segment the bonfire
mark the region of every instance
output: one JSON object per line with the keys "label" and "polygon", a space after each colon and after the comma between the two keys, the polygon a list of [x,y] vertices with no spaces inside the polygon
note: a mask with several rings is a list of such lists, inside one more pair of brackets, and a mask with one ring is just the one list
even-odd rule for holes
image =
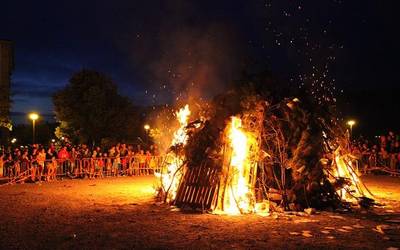
{"label": "bonfire", "polygon": [[301,98],[286,98],[272,105],[266,98],[253,93],[244,93],[237,90],[216,97],[207,112],[202,112],[208,116],[192,117],[188,104],[175,113],[180,126],[173,138],[162,171],[157,175],[160,180],[158,195],[164,202],[183,208],[195,209],[217,213],[236,214],[256,213],[262,215],[268,215],[270,211],[282,211],[287,210],[302,211],[308,208],[322,209],[343,207],[347,204],[358,204],[364,206],[371,204],[372,195],[360,180],[356,167],[357,159],[350,154],[348,136],[331,113],[310,109],[303,105]]}

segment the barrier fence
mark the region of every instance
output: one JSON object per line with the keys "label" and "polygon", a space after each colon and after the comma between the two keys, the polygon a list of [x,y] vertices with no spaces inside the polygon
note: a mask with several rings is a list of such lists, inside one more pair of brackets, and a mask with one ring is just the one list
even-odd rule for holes
{"label": "barrier fence", "polygon": [[158,156],[133,156],[131,157],[101,157],[91,158],[69,159],[56,159],[41,161],[28,161],[26,160],[16,161],[11,164],[4,164],[3,169],[3,176],[11,182],[20,182],[29,179],[33,181],[40,180],[54,180],[58,178],[68,177],[71,178],[83,178],[87,177],[92,178],[114,176],[136,176],[153,174],[157,172],[161,172],[161,168],[166,157]]}
{"label": "barrier fence", "polygon": [[[24,160],[14,161],[11,165],[7,163],[3,164],[3,178],[12,183],[22,182],[28,179],[33,180],[53,180],[64,177],[75,178],[93,178],[115,176],[134,176],[147,175],[156,173],[160,173],[165,161],[165,156],[129,156],[127,157],[105,157],[70,159],[56,159],[41,161],[33,161]],[[360,173],[369,173],[373,171],[385,172],[393,175],[400,176],[399,165],[399,159],[397,159],[397,166],[395,155],[389,155],[386,157],[380,154],[364,154],[355,161],[355,168]]]}
{"label": "barrier fence", "polygon": [[400,154],[390,154],[388,153],[384,154],[380,152],[378,153],[363,153],[358,157],[359,165],[359,170],[363,173],[369,173],[372,171],[379,171],[384,172],[395,175],[400,175]]}

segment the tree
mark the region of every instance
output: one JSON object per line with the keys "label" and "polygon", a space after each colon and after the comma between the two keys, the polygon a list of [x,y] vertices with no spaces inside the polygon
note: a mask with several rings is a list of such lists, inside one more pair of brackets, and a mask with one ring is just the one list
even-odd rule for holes
{"label": "tree", "polygon": [[78,141],[84,143],[92,143],[99,144],[104,138],[108,141],[120,141],[127,138],[132,127],[133,114],[134,109],[129,99],[118,94],[117,87],[110,78],[103,74],[92,70],[81,70],[73,75],[64,89],[57,92],[53,95],[53,101],[55,108],[56,116],[62,126],[57,129],[58,133],[67,134],[72,141]]}

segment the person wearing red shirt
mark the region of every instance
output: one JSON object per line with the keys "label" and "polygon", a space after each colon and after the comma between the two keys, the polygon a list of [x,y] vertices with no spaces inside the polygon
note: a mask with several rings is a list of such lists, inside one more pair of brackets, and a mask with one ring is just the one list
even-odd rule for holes
{"label": "person wearing red shirt", "polygon": [[58,151],[57,157],[58,155],[58,160],[62,167],[62,174],[66,174],[66,170],[68,166],[68,162],[70,158],[70,155],[68,151],[66,146],[63,146],[59,152]]}

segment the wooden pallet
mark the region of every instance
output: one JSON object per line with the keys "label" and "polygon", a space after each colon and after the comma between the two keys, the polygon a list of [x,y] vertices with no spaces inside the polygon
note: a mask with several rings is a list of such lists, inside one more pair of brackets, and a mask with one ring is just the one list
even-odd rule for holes
{"label": "wooden pallet", "polygon": [[217,188],[219,184],[219,173],[215,167],[214,168],[210,167],[205,164],[200,165],[202,166],[188,168],[183,177],[180,185],[178,189],[177,194],[175,201],[175,205],[179,207],[188,207],[194,209],[208,210],[209,209],[216,205]]}

